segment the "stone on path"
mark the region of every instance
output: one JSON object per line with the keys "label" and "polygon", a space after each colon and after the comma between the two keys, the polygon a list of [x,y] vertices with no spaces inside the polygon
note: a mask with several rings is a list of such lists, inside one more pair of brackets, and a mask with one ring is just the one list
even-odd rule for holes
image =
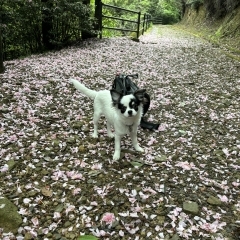
{"label": "stone on path", "polygon": [[178,235],[176,234],[174,234],[172,238],[169,240],[179,240],[180,239]]}
{"label": "stone on path", "polygon": [[20,215],[16,206],[10,201],[7,198],[3,197],[0,196],[0,227],[3,228],[3,232],[11,232],[15,234],[17,233],[19,227],[22,223],[22,219]]}
{"label": "stone on path", "polygon": [[209,196],[209,199],[208,197],[207,201],[209,204],[218,206],[221,205],[222,202],[221,201],[219,198],[213,196]]}
{"label": "stone on path", "polygon": [[196,213],[197,215],[199,211],[199,207],[197,203],[195,202],[187,201],[189,202],[184,202],[183,205],[183,210],[186,212],[191,213],[196,215]]}

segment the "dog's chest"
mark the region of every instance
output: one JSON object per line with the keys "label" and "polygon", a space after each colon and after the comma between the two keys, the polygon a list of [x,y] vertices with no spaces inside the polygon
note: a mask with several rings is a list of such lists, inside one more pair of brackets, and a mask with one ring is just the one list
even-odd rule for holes
{"label": "dog's chest", "polygon": [[131,121],[119,122],[115,121],[114,127],[116,132],[121,135],[129,134],[133,132],[135,127],[137,126],[133,124],[135,123]]}
{"label": "dog's chest", "polygon": [[127,129],[128,133],[131,133],[133,130],[133,124],[131,125],[127,125]]}

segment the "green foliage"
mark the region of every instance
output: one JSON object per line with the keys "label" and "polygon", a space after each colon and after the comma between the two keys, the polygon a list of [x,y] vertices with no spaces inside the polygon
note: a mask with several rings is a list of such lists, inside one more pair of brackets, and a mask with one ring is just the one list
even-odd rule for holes
{"label": "green foliage", "polygon": [[3,2],[1,10],[1,17],[3,36],[3,40],[5,51],[9,52],[18,51],[18,55],[23,55],[24,52],[30,53],[31,50],[39,48],[41,45],[41,28],[39,16],[40,9],[35,5],[38,4],[34,2],[30,5],[27,1],[15,1],[7,0]]}
{"label": "green foliage", "polygon": [[[13,58],[29,54],[41,52],[47,49],[56,49],[66,46],[81,39],[83,32],[96,33],[94,29],[96,21],[94,18],[94,0],[90,1],[90,5],[83,4],[83,0],[0,0],[0,20],[3,39],[3,45],[5,54],[4,59]],[[179,21],[182,6],[179,0],[103,0],[104,3],[136,11],[141,11],[141,13],[150,13],[153,18],[162,18],[164,24],[170,24]],[[111,27],[137,30],[137,24],[129,22],[119,21],[111,19],[103,19],[103,25]],[[118,10],[113,13],[112,9],[106,9],[103,15],[108,15],[117,16],[121,18],[137,21],[138,16]],[[104,29],[104,36],[128,35],[132,33],[126,31],[121,32]],[[48,43],[52,46],[49,48]]]}
{"label": "green foliage", "polygon": [[140,0],[142,1],[136,0],[104,0],[104,3],[120,7],[135,11],[147,12],[148,9],[151,4],[152,1],[148,0]]}
{"label": "green foliage", "polygon": [[204,0],[187,0],[186,5],[191,4],[189,5],[196,4],[203,4]]}
{"label": "green foliage", "polygon": [[157,8],[159,12],[158,11],[158,16],[161,16],[163,21],[163,24],[172,24],[178,22],[180,19],[181,13],[181,9],[178,1],[174,0],[159,0],[159,5]]}
{"label": "green foliage", "polygon": [[[118,20],[106,18],[103,18],[103,20],[102,25],[105,26],[113,28],[124,28],[124,22]],[[123,12],[119,11],[116,11],[115,9],[104,7],[103,10],[103,15],[108,16],[115,16],[119,17],[124,18],[127,16],[121,13]],[[121,36],[122,34],[118,31],[106,29],[103,28],[103,36],[106,37]]]}
{"label": "green foliage", "polygon": [[[130,13],[119,9],[116,9],[108,8],[107,7],[103,9],[103,14],[107,16],[113,16],[128,20],[137,21],[138,19],[138,14],[134,13]],[[103,26],[113,27],[115,28],[133,30],[137,30],[137,23],[134,23],[120,20],[110,19],[103,18]],[[136,1],[126,0],[115,0],[111,1],[109,0],[105,0],[104,3],[126,9],[136,11],[140,11],[141,7],[137,7],[135,3],[136,3]],[[119,31],[104,29],[103,29],[103,34],[105,37],[120,36],[132,35],[136,35],[134,32],[124,31],[125,30]],[[145,10],[141,11],[142,17],[143,16],[144,11]]]}
{"label": "green foliage", "polygon": [[93,23],[93,19],[86,17],[91,15],[90,8],[86,5],[79,1],[75,0],[59,0],[55,2],[53,7],[48,9],[52,17],[53,15],[53,23],[52,34],[53,38],[52,41],[55,46],[59,46],[61,47],[68,44],[73,41],[81,39],[81,30],[88,31],[92,29]]}
{"label": "green foliage", "polygon": [[49,25],[48,33],[49,40],[54,48],[58,48],[64,46],[81,39],[81,31],[88,31],[93,32],[93,27],[94,19],[90,6],[84,5],[80,0],[26,0],[2,0],[0,3],[0,19],[2,29],[5,58],[11,58],[43,51],[45,48],[43,40],[43,32],[45,25],[42,24],[48,19]]}
{"label": "green foliage", "polygon": [[[161,19],[164,24],[170,24],[178,22],[180,18],[182,10],[182,5],[181,1],[177,0],[141,0],[143,1],[135,0],[105,0],[104,3],[136,11],[141,11],[141,13],[149,13],[153,19]],[[124,23],[117,21],[113,20],[109,21],[104,20],[104,25],[117,27],[119,28],[132,29],[136,28],[136,24],[132,23],[124,22]],[[123,13],[119,10],[115,13],[109,12],[111,16],[111,14],[116,16],[116,13],[119,17],[127,19],[131,19],[133,16],[133,14],[129,14]],[[104,36],[108,35],[109,36],[116,35],[120,32],[114,32],[110,30],[104,30]],[[136,14],[133,20],[137,20],[137,16]],[[122,34],[126,34],[128,33],[123,31]]]}

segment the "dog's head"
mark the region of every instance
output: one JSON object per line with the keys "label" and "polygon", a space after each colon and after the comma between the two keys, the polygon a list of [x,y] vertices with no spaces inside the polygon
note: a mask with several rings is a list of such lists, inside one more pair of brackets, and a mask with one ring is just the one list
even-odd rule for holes
{"label": "dog's head", "polygon": [[145,89],[140,89],[136,91],[132,94],[127,95],[123,95],[120,93],[112,89],[110,91],[112,98],[113,103],[116,108],[126,117],[131,117],[136,116],[140,108],[142,111],[142,105],[144,104],[145,100],[144,95],[146,91]]}

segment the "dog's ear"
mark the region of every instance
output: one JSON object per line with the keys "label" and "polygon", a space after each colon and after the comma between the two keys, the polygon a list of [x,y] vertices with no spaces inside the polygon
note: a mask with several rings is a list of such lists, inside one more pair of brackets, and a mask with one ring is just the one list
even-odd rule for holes
{"label": "dog's ear", "polygon": [[122,94],[113,89],[111,89],[110,92],[112,98],[113,104],[115,104],[119,103],[122,96]]}
{"label": "dog's ear", "polygon": [[144,102],[144,97],[146,90],[147,89],[139,89],[135,91],[134,94],[134,95],[139,101]]}

